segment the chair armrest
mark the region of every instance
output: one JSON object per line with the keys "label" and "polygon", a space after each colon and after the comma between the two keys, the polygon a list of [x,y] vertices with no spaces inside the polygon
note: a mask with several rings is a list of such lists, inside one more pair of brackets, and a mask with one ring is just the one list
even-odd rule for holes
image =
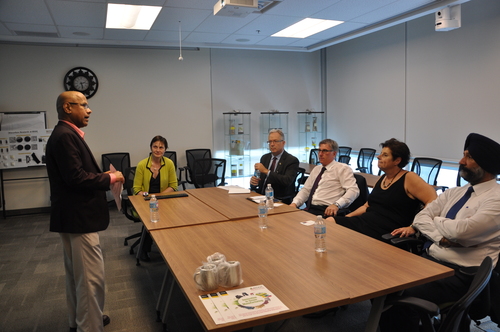
{"label": "chair armrest", "polygon": [[385,307],[393,306],[398,305],[402,305],[411,307],[422,313],[431,317],[438,315],[440,311],[439,306],[432,302],[422,299],[414,297],[406,296],[402,296],[398,297],[390,298],[389,296],[385,302]]}

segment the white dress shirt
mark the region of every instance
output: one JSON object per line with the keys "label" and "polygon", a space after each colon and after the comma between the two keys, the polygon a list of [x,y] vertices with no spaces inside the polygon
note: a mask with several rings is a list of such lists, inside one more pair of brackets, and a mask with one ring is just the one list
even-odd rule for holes
{"label": "white dress shirt", "polygon": [[[330,164],[326,166],[326,170],[323,174],[316,190],[313,196],[311,205],[324,205],[328,206],[335,203],[339,204],[341,208],[348,207],[359,195],[359,190],[351,168],[346,164],[338,162],[334,160]],[[298,208],[307,201],[313,185],[323,166],[319,165],[312,170],[303,187],[292,201]]]}
{"label": "white dress shirt", "polygon": [[[455,219],[445,218],[446,214],[450,209],[465,193],[470,185],[448,189],[432,202],[415,217],[413,224],[419,231],[433,242],[429,249],[428,253],[435,258],[461,266],[478,266],[486,256],[490,256],[496,265],[500,249],[500,186],[494,179],[473,186],[474,190],[469,199],[458,212]],[[453,242],[458,243],[464,247],[453,247],[445,248],[440,246],[439,242],[443,237]]]}

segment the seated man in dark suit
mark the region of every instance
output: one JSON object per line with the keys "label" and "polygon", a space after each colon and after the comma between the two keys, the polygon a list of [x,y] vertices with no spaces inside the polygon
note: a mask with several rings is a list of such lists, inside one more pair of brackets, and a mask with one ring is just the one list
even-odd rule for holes
{"label": "seated man in dark suit", "polygon": [[284,135],[282,131],[278,129],[273,129],[269,131],[268,140],[269,148],[271,152],[262,156],[259,163],[254,164],[255,170],[260,171],[260,178],[253,176],[250,181],[251,189],[264,195],[267,184],[271,184],[274,190],[274,194],[275,198],[283,200],[286,205],[290,203],[295,194],[295,181],[299,164],[298,159],[284,150],[285,143]]}

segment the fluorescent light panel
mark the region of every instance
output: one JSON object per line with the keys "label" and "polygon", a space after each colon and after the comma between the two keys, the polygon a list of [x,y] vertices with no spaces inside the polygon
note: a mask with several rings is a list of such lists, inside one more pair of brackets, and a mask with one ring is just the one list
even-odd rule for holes
{"label": "fluorescent light panel", "polygon": [[306,18],[272,35],[272,37],[277,37],[300,38],[305,38],[340,24],[344,23],[343,21],[329,20]]}
{"label": "fluorescent light panel", "polygon": [[141,6],[135,5],[115,4],[109,3],[108,7],[106,23],[106,28],[113,29],[126,29],[149,30],[156,19],[162,7],[160,6]]}

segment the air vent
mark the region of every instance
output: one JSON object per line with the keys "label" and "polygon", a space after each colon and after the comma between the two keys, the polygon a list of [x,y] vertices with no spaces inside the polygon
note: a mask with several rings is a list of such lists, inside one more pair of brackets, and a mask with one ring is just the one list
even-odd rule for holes
{"label": "air vent", "polygon": [[14,31],[14,33],[18,36],[40,37],[44,37],[57,38],[59,37],[57,33],[45,32],[26,31]]}

